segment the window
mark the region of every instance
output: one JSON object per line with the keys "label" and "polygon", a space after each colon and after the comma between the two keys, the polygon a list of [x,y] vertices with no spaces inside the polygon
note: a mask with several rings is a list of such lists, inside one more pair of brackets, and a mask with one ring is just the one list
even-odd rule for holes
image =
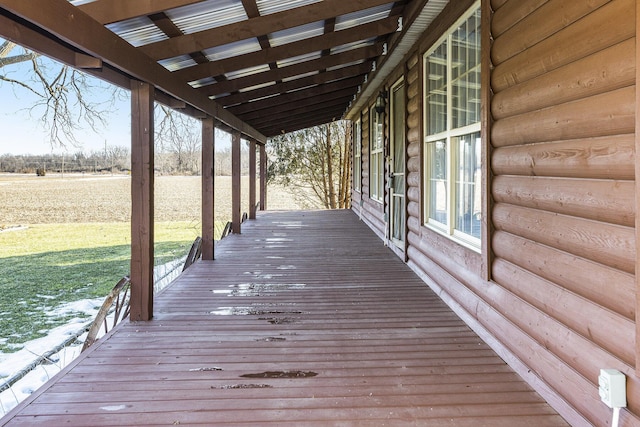
{"label": "window", "polygon": [[360,192],[361,190],[362,173],[361,152],[361,124],[360,119],[354,123],[353,130],[353,150],[354,154],[353,177],[353,185],[355,191]]}
{"label": "window", "polygon": [[370,166],[369,170],[370,182],[370,197],[375,200],[382,202],[384,195],[384,165],[383,123],[380,117],[375,110],[375,107],[372,107],[369,112],[370,132]]}
{"label": "window", "polygon": [[425,82],[425,217],[427,226],[479,248],[481,233],[481,175],[480,154],[481,150],[480,123],[480,39],[480,10],[477,4],[424,56]]}

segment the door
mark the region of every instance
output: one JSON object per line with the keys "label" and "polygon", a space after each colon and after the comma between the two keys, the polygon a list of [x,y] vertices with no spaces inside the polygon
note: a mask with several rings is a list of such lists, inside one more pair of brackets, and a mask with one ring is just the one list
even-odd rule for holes
{"label": "door", "polygon": [[404,82],[400,81],[393,86],[391,90],[390,103],[391,125],[391,142],[390,151],[391,155],[390,164],[390,229],[391,239],[395,245],[404,250],[405,234],[406,209],[405,198],[405,93]]}

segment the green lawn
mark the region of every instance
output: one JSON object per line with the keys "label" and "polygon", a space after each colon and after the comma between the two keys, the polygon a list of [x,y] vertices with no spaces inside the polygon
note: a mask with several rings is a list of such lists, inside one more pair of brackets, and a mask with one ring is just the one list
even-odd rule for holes
{"label": "green lawn", "polygon": [[[0,269],[3,273],[0,279],[0,330],[5,341],[0,341],[0,352],[9,352],[18,350],[23,342],[46,335],[47,330],[65,323],[73,315],[53,317],[45,313],[67,302],[90,298],[104,297],[120,278],[129,273],[130,245],[130,229],[128,223],[72,223],[32,225],[25,229],[0,233]],[[200,231],[199,224],[191,222],[165,222],[155,224],[155,240],[156,264],[162,264],[186,255],[193,241]]]}

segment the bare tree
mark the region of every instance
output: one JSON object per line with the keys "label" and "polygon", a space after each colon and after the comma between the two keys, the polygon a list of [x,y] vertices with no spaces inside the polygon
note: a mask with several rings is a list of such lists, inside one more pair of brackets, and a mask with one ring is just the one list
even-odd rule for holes
{"label": "bare tree", "polygon": [[349,121],[337,121],[331,123],[279,136],[271,140],[267,146],[269,158],[268,179],[287,186],[299,197],[305,198],[309,189],[319,203],[327,209],[346,208],[350,207],[350,199],[349,188],[351,164],[351,126]]}
{"label": "bare tree", "polygon": [[[102,84],[96,79],[90,79],[83,73],[47,59],[39,54],[27,50],[9,41],[0,41],[0,80],[9,83],[22,90],[30,91],[38,99],[29,110],[30,114],[36,116],[48,132],[52,147],[64,147],[69,143],[75,146],[79,145],[74,133],[85,124],[95,131],[99,125],[104,125],[106,114],[111,109],[120,89],[112,86],[106,100],[102,101],[87,98],[85,94],[94,93],[96,89],[104,90],[107,86]],[[30,66],[29,75],[18,78],[11,78],[11,66],[28,62]]]}
{"label": "bare tree", "polygon": [[156,117],[159,117],[159,122],[156,128],[156,144],[160,152],[169,153],[174,157],[173,162],[174,171],[178,173],[199,173],[201,142],[199,121],[179,113],[165,106],[159,105],[156,111]]}

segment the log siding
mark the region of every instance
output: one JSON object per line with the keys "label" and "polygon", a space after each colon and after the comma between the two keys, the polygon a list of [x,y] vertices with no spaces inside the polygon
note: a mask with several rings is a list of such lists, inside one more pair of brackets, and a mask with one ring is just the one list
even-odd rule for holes
{"label": "log siding", "polygon": [[[636,374],[640,343],[636,343],[637,278],[636,157],[639,92],[635,84],[640,74],[636,66],[636,3],[632,0],[596,0],[585,2],[568,2],[561,0],[484,0],[482,24],[488,26],[483,52],[483,86],[483,165],[484,232],[480,254],[424,226],[423,180],[424,86],[423,55],[472,4],[471,0],[447,6],[401,64],[406,76],[407,204],[407,263],[573,425],[604,425],[610,422],[611,410],[598,399],[598,375],[601,368],[617,368],[627,375],[628,409],[622,410],[620,426],[640,426],[640,383]],[[364,202],[365,209],[381,214],[374,217],[383,222],[382,213]]]}

